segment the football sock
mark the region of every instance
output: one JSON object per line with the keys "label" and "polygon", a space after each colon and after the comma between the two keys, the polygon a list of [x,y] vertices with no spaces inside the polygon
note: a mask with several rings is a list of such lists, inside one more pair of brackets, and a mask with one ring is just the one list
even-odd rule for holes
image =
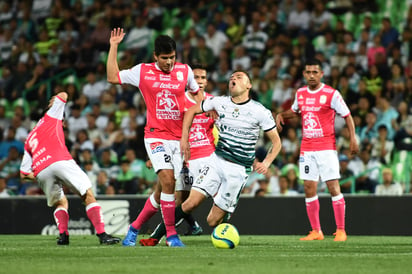
{"label": "football sock", "polygon": [[59,234],[66,233],[68,236],[68,225],[69,217],[68,212],[65,208],[59,207],[60,208],[56,208],[53,214],[56,223],[59,231]]}
{"label": "football sock", "polygon": [[223,223],[225,223],[229,221],[231,217],[232,214],[228,212],[224,215],[222,222]]}
{"label": "football sock", "polygon": [[320,206],[317,194],[316,196],[309,198],[305,198],[306,205],[306,209],[307,213],[312,229],[313,230],[320,231],[321,229],[319,215]]}
{"label": "football sock", "polygon": [[140,230],[141,226],[147,221],[157,212],[159,208],[159,204],[155,201],[154,194],[152,194],[146,201],[144,207],[134,222],[132,222],[131,226],[136,229]]}
{"label": "football sock", "polygon": [[103,217],[101,211],[101,206],[96,202],[94,203],[92,203],[86,206],[86,212],[88,217],[92,223],[96,231],[96,234],[100,234],[104,232],[105,232]]}
{"label": "football sock", "polygon": [[192,229],[195,225],[196,226],[195,220],[194,219],[192,215],[190,214],[189,214],[185,216],[184,219],[189,225]]}
{"label": "football sock", "polygon": [[[154,238],[160,240],[166,233],[166,228],[164,222],[162,222],[157,226],[155,230],[150,236],[152,238]],[[182,210],[181,205],[180,205],[175,208],[175,220],[176,220],[180,221],[183,217],[184,218],[189,214],[187,214]]]}
{"label": "football sock", "polygon": [[169,236],[177,234],[175,227],[175,195],[173,194],[167,194],[162,192],[160,198],[160,204],[162,215],[163,220],[166,228],[166,236],[169,237]]}
{"label": "football sock", "polygon": [[341,229],[344,230],[345,228],[345,201],[343,195],[344,194],[339,194],[339,195],[332,197],[332,202],[335,218],[337,229]]}

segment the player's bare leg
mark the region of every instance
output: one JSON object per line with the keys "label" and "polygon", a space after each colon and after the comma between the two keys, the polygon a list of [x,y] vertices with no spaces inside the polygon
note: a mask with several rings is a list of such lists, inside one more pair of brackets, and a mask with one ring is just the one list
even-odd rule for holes
{"label": "player's bare leg", "polygon": [[228,213],[220,208],[214,204],[213,205],[207,217],[207,221],[210,227],[215,227],[220,224]]}

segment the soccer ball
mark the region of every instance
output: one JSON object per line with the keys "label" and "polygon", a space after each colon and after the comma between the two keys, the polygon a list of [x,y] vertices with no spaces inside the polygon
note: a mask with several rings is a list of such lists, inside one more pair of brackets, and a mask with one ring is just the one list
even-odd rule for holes
{"label": "soccer ball", "polygon": [[211,235],[211,239],[213,244],[216,248],[231,249],[235,248],[239,243],[240,239],[240,237],[238,231],[234,225],[227,223],[221,223],[214,229]]}

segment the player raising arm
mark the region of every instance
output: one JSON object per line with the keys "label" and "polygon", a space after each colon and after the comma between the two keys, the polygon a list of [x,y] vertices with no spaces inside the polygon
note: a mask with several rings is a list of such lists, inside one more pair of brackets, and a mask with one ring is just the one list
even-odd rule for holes
{"label": "player raising arm", "polygon": [[112,29],[110,40],[110,47],[107,62],[107,80],[113,84],[130,84],[138,88],[142,94],[147,108],[147,121],[144,133],[144,140],[147,154],[155,171],[158,175],[159,183],[155,191],[147,200],[136,220],[131,223],[127,234],[122,243],[126,246],[135,246],[139,230],[143,224],[147,221],[161,208],[163,221],[166,225],[166,243],[170,246],[185,246],[180,240],[175,229],[175,180],[179,175],[182,168],[182,160],[179,143],[182,127],[186,88],[194,93],[198,93],[199,87],[194,78],[192,69],[187,65],[176,62],[176,43],[172,38],[166,35],[159,35],[155,41],[153,56],[156,62],[138,64],[131,68],[120,71],[117,62],[117,49],[125,34],[121,28]]}
{"label": "player raising arm", "polygon": [[100,206],[96,201],[91,189],[92,185],[88,177],[75,162],[72,158],[65,144],[62,122],[65,105],[68,98],[67,92],[60,92],[50,100],[49,109],[29,134],[25,143],[25,150],[20,169],[20,174],[23,179],[37,179],[39,185],[45,194],[47,199],[48,206],[55,207],[54,216],[60,234],[57,243],[59,245],[68,245],[69,241],[68,222],[69,222],[68,205],[68,201],[63,192],[63,186],[67,187],[80,196],[86,207],[86,212],[95,229],[101,244],[115,244],[119,242],[119,238],[113,237],[105,232]]}

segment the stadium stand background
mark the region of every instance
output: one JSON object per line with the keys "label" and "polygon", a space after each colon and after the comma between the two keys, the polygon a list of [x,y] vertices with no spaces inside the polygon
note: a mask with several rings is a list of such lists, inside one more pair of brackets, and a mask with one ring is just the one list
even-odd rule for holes
{"label": "stadium stand background", "polygon": [[[37,195],[42,193],[35,184],[19,181],[18,174],[19,158],[13,158],[9,151],[10,147],[17,147],[21,157],[21,146],[28,132],[39,118],[51,95],[60,90],[67,90],[73,98],[66,111],[67,129],[67,144],[73,156],[87,172],[94,183],[96,194],[144,194],[150,193],[157,176],[143,165],[146,159],[142,138],[142,130],[145,118],[143,101],[137,91],[128,86],[116,87],[107,85],[105,67],[110,29],[121,26],[131,38],[125,37],[120,49],[119,64],[121,68],[128,68],[138,63],[151,61],[152,43],[158,34],[169,34],[178,42],[178,61],[189,63],[207,62],[209,73],[209,92],[217,95],[226,93],[226,80],[236,64],[248,70],[253,77],[254,97],[275,113],[290,106],[294,90],[304,83],[300,72],[305,59],[315,56],[322,59],[325,67],[325,82],[341,91],[351,109],[357,123],[357,132],[365,150],[372,156],[371,168],[356,170],[341,183],[351,182],[348,193],[373,193],[373,190],[357,189],[356,180],[366,176],[376,184],[382,183],[381,171],[385,166],[391,168],[395,180],[402,185],[404,193],[410,193],[412,150],[411,140],[412,116],[412,1],[377,0],[373,1],[323,1],[317,0],[245,1],[132,1],[124,0],[102,1],[46,0],[0,1],[0,176],[6,178],[6,193],[14,195]],[[286,173],[289,177],[290,188],[301,194],[301,183],[296,178],[296,141],[289,136],[287,129],[281,135],[284,145],[292,151],[285,151],[275,161],[270,174],[265,177],[252,174],[243,196],[253,196],[257,190],[264,189],[265,195],[278,195],[278,175]],[[307,29],[288,29],[289,16],[296,8],[298,2],[303,5],[310,21]],[[385,122],[389,132],[388,147],[394,147],[388,157],[372,154],[380,144],[377,140],[377,128]],[[366,113],[376,113],[375,134],[362,140],[361,133],[367,122]],[[124,189],[125,182],[119,176],[121,162],[130,164],[128,173],[133,178],[126,183],[138,185],[131,193]],[[376,62],[377,76],[371,75],[372,64],[368,58],[368,49],[383,47],[381,59]],[[336,131],[341,155],[346,153],[343,125],[338,119]],[[282,99],[272,98],[276,90],[280,90],[284,81],[288,86],[290,95]],[[389,18],[389,34],[373,45],[374,35],[379,34]],[[203,39],[213,51],[214,58],[206,58],[208,50],[200,50],[199,43]],[[257,149],[257,157],[264,157],[267,147],[263,137]],[[393,124],[383,115],[388,108],[399,116]],[[310,22],[325,15],[328,19],[326,29],[319,28],[320,22]],[[287,127],[295,129],[296,137],[300,136],[299,121],[291,121]],[[366,40],[362,41],[362,31],[368,19],[371,23]],[[127,148],[133,148],[136,157],[124,162]],[[352,159],[350,155],[346,155],[353,166],[360,167],[359,157]],[[259,26],[259,32],[247,41],[255,23]],[[314,12],[319,3],[326,8],[316,16]],[[398,109],[402,101],[407,103],[405,114]],[[364,108],[360,105],[361,98],[366,98],[369,104]],[[396,65],[400,71],[399,76],[392,73]],[[403,129],[405,134],[400,137],[394,134]],[[219,39],[213,34],[214,30],[222,34]],[[264,47],[253,47],[257,42]],[[384,106],[384,97],[389,104]]]}

